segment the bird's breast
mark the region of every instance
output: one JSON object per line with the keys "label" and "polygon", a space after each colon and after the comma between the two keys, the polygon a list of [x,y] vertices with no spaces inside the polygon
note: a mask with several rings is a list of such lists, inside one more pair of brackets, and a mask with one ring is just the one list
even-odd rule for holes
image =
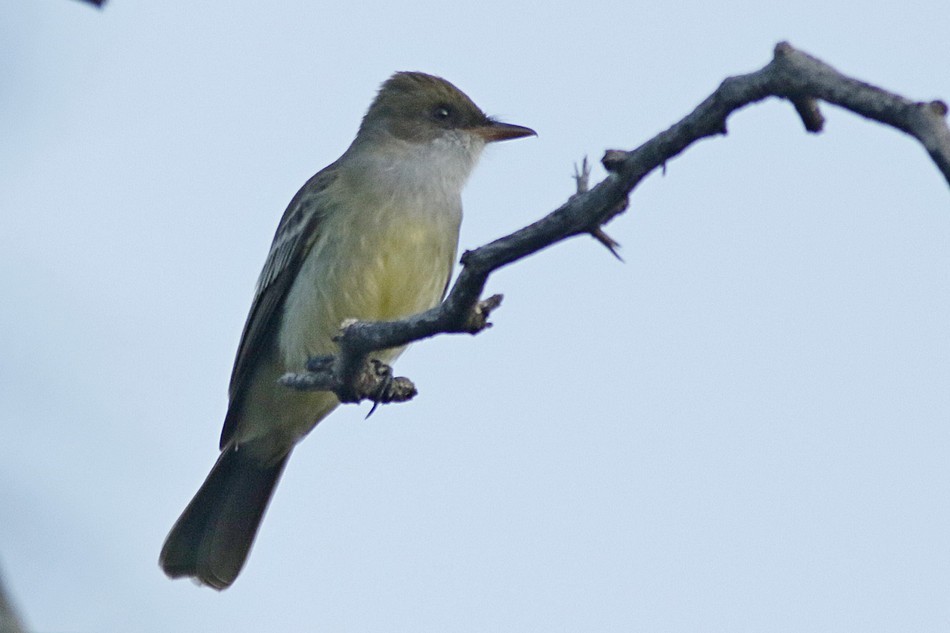
{"label": "bird's breast", "polygon": [[336,346],[332,339],[345,319],[374,320],[392,320],[429,309],[440,301],[450,274],[457,247],[460,213],[453,208],[431,213],[419,213],[418,204],[405,209],[391,205],[381,208],[342,210],[329,215],[319,228],[320,233],[306,257],[286,298],[278,338],[281,356],[289,370],[299,369],[308,356],[335,353]]}

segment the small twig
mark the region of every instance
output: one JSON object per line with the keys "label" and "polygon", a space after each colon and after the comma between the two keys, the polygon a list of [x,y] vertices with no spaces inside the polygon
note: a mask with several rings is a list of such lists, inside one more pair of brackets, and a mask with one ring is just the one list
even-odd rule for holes
{"label": "small twig", "polygon": [[602,164],[607,171],[611,173],[617,173],[620,169],[625,161],[629,156],[629,152],[617,149],[609,149],[605,151],[601,161]]}
{"label": "small twig", "polygon": [[579,167],[576,163],[573,177],[576,184],[576,193],[581,194],[586,193],[589,189],[589,179],[591,171],[587,156],[582,159],[581,165]]}
{"label": "small twig", "polygon": [[617,250],[621,245],[604,231],[602,228],[598,227],[589,231],[593,237],[606,248],[607,248],[612,255],[621,262],[625,262]]}
{"label": "small twig", "polygon": [[492,311],[493,311],[501,305],[504,296],[500,294],[495,294],[487,299],[479,301],[470,313],[467,321],[461,329],[465,332],[474,335],[492,326],[488,319]]}
{"label": "small twig", "polygon": [[[589,191],[589,179],[591,172],[591,168],[586,155],[579,166],[575,163],[574,178],[576,185],[576,195],[583,194]],[[621,245],[606,233],[599,224],[588,230],[592,237],[607,248],[618,260],[623,261],[617,250]],[[611,161],[619,158],[616,153],[624,154],[618,150],[608,150],[608,154],[602,159],[602,163],[610,172],[611,168]],[[622,211],[626,208],[627,200],[623,200],[623,209],[619,209],[618,213]]]}
{"label": "small twig", "polygon": [[799,115],[807,132],[818,133],[823,130],[825,119],[819,108],[818,101],[812,98],[793,98],[791,101],[796,111]]}

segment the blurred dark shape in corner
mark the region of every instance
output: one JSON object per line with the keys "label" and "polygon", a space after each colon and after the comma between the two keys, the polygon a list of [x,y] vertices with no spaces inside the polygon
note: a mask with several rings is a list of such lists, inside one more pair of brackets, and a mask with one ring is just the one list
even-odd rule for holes
{"label": "blurred dark shape in corner", "polygon": [[25,633],[26,630],[22,622],[17,615],[3,585],[2,576],[0,576],[0,633]]}

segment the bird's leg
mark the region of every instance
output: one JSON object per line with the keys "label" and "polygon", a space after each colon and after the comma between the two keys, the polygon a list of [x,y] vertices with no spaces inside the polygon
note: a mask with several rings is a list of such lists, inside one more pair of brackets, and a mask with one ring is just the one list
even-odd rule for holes
{"label": "bird's leg", "polygon": [[366,379],[367,384],[359,386],[358,392],[373,401],[374,403],[366,418],[370,417],[381,403],[400,402],[407,401],[416,395],[417,391],[413,383],[407,378],[394,376],[392,367],[374,358],[369,360],[368,366],[361,376],[362,379]]}

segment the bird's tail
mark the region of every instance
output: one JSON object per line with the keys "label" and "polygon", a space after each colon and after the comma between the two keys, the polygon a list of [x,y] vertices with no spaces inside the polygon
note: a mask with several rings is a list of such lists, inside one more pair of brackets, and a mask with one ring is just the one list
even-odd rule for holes
{"label": "bird's tail", "polygon": [[191,576],[218,590],[225,589],[233,583],[244,564],[267,506],[288,459],[289,453],[272,465],[261,465],[249,452],[226,447],[199,490],[171,530],[161,551],[159,564],[169,577]]}

